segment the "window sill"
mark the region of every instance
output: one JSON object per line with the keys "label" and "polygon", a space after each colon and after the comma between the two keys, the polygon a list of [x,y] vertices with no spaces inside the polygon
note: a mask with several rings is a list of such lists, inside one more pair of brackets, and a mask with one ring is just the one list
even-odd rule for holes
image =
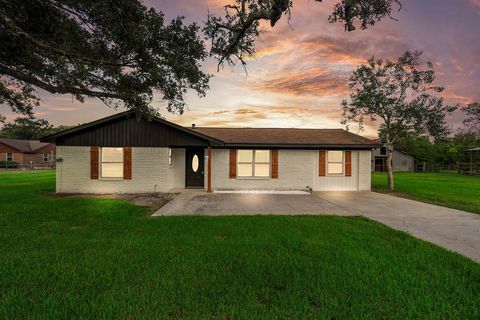
{"label": "window sill", "polygon": [[100,177],[99,180],[104,181],[122,181],[125,179],[122,177]]}
{"label": "window sill", "polygon": [[237,177],[236,180],[271,180],[271,177]]}

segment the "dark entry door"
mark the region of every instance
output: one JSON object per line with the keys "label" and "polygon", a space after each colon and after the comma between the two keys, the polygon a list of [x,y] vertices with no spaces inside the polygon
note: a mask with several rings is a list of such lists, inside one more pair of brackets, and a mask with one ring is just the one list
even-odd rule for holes
{"label": "dark entry door", "polygon": [[190,149],[186,149],[186,188],[204,188],[204,148],[192,148]]}

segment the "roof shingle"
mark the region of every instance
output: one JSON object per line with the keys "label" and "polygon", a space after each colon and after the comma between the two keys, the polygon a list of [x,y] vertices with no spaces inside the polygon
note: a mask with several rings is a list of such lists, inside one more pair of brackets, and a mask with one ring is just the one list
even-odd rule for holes
{"label": "roof shingle", "polygon": [[0,138],[0,143],[2,143],[13,148],[18,150],[21,152],[29,153],[41,148],[49,144],[49,143],[40,142],[39,140],[26,140],[16,139],[4,138]]}
{"label": "roof shingle", "polygon": [[216,139],[222,141],[227,144],[264,145],[323,145],[327,146],[332,145],[338,146],[345,145],[372,146],[376,146],[377,143],[369,139],[352,133],[342,129],[306,129],[284,128],[226,128],[204,127],[191,128],[198,132]]}

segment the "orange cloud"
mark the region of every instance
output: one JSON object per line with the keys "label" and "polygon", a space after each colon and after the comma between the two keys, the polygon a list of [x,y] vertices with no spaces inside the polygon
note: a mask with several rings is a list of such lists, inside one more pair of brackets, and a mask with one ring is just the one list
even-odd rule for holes
{"label": "orange cloud", "polygon": [[348,92],[348,88],[347,84],[348,78],[348,74],[344,72],[337,72],[327,69],[318,68],[299,72],[293,70],[284,72],[275,77],[254,83],[254,87],[258,90],[292,94],[301,95],[305,94],[318,95],[333,95],[344,94]]}

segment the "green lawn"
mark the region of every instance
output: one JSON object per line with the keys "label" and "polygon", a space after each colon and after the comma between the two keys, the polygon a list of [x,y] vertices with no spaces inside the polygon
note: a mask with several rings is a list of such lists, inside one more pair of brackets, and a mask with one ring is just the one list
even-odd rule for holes
{"label": "green lawn", "polygon": [[460,256],[363,218],[258,216],[254,217],[172,217],[150,218],[147,209],[119,200],[56,197],[48,194],[54,191],[54,173],[42,172],[0,174],[0,319],[50,318],[127,318],[254,319],[258,318],[399,319],[413,318],[432,319],[480,319],[480,265]]}
{"label": "green lawn", "polygon": [[[395,190],[399,195],[408,197],[413,199],[480,214],[480,177],[465,176],[454,173],[420,173],[398,172],[394,174]],[[374,173],[372,176],[372,189],[380,191],[386,191],[387,183],[387,178],[386,173]]]}

